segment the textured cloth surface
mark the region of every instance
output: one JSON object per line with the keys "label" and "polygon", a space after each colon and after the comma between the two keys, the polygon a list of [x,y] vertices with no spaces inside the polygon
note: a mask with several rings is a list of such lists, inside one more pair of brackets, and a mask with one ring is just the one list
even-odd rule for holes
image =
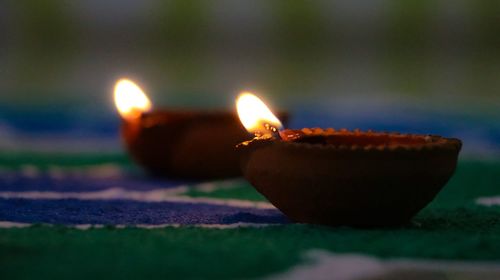
{"label": "textured cloth surface", "polygon": [[[246,278],[270,276],[290,269],[304,262],[303,257],[308,251],[320,249],[335,253],[354,253],[385,258],[435,259],[464,261],[500,261],[500,207],[495,205],[495,196],[499,194],[500,162],[461,161],[455,175],[438,197],[411,222],[399,228],[365,230],[290,224],[282,214],[265,203],[265,199],[243,180],[206,183],[184,183],[150,179],[129,173],[130,164],[125,160],[107,160],[103,162],[101,157],[87,158],[85,164],[63,164],[57,168],[44,166],[44,156],[34,155],[29,166],[8,162],[3,163],[0,190],[0,219],[3,227],[0,231],[0,268],[7,279],[18,278],[49,277],[85,279],[97,275],[103,278],[145,277],[164,278]],[[481,204],[479,198],[490,198],[488,206]],[[111,188],[120,188],[122,192],[105,192]],[[222,205],[221,201],[232,201],[234,204]],[[47,198],[47,193],[60,195]],[[83,160],[73,156],[76,163]],[[108,181],[110,186],[98,183]]]}
{"label": "textured cloth surface", "polygon": [[[400,274],[423,275],[451,279],[500,279],[500,162],[495,154],[499,149],[500,130],[497,122],[485,122],[480,126],[470,125],[466,119],[424,113],[420,119],[393,118],[353,118],[336,110],[330,120],[319,113],[298,112],[299,117],[290,125],[297,128],[309,125],[329,126],[333,123],[353,127],[441,134],[464,139],[464,152],[454,176],[434,201],[407,224],[400,227],[365,230],[343,227],[333,228],[318,226],[293,224],[242,179],[211,182],[198,182],[151,178],[142,173],[121,150],[117,130],[117,119],[95,116],[76,116],[63,109],[50,114],[29,112],[8,117],[0,125],[0,279],[50,278],[55,279],[172,278],[213,279],[256,278],[307,279],[408,279]],[[473,133],[463,127],[475,127]]]}

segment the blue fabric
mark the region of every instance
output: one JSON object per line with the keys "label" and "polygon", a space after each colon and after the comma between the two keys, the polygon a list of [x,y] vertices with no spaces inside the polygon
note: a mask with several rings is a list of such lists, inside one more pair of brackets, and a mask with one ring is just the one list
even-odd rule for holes
{"label": "blue fabric", "polygon": [[168,202],[142,202],[122,200],[99,200],[85,201],[72,199],[52,200],[6,199],[0,199],[0,220],[5,221],[29,223],[41,223],[74,225],[79,224],[129,225],[142,224],[180,224],[184,225],[201,224],[229,224],[241,222],[250,223],[269,223],[274,224],[287,223],[287,219],[277,210],[273,210],[249,208],[240,208],[199,203],[195,204],[190,203]]}
{"label": "blue fabric", "polygon": [[10,172],[4,172],[0,177],[0,191],[46,191],[69,192],[98,191],[113,188],[120,188],[130,190],[148,190],[162,188],[169,188],[187,184],[192,182],[173,180],[166,180],[150,178],[145,176],[124,174],[101,178],[90,176],[85,174],[77,175],[68,175],[66,171],[62,177],[55,177],[47,172],[41,171],[36,176],[25,174],[21,171],[14,171]]}

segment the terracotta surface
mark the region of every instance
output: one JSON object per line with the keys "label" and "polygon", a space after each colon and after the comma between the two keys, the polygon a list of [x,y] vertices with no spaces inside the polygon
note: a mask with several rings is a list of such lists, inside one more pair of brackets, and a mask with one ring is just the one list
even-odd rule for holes
{"label": "terracotta surface", "polygon": [[433,199],[453,174],[456,167],[458,154],[461,148],[460,140],[435,136],[353,131],[341,130],[304,129],[302,130],[286,130],[280,133],[283,140],[257,140],[250,142],[248,146],[242,146],[238,149],[242,154],[242,168],[245,178],[272,203],[291,219],[297,222],[336,226],[343,225],[363,227],[394,226],[407,222]]}
{"label": "terracotta surface", "polygon": [[155,175],[189,179],[215,179],[241,176],[241,171],[239,167],[239,156],[235,150],[234,146],[250,137],[235,113],[227,111],[181,111],[156,111],[143,114],[141,118],[134,121],[123,121],[122,134],[127,148],[133,159],[148,171]]}

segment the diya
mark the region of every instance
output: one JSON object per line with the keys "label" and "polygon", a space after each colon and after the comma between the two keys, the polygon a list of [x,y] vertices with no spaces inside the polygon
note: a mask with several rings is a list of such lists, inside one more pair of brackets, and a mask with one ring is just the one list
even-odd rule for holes
{"label": "diya", "polygon": [[[188,179],[217,179],[241,176],[241,170],[239,166],[239,156],[234,149],[234,145],[248,138],[248,133],[240,122],[235,112],[227,111],[171,110],[152,110],[151,102],[139,86],[127,79],[122,79],[116,83],[114,92],[115,104],[122,118],[121,134],[130,155],[140,166],[154,175]],[[282,115],[286,119],[286,114]]]}
{"label": "diya", "polygon": [[[254,139],[236,146],[242,155],[242,170],[245,178],[276,207],[292,220],[296,222],[336,226],[344,225],[358,227],[395,226],[407,222],[433,199],[451,177],[456,167],[458,154],[461,148],[461,140],[438,136],[391,133],[353,130],[355,131],[328,129],[277,130],[282,126],[266,106],[255,97],[241,96],[237,102],[238,111],[246,128],[257,135]],[[246,100],[254,99],[251,103]],[[266,112],[259,116],[259,112]]]}

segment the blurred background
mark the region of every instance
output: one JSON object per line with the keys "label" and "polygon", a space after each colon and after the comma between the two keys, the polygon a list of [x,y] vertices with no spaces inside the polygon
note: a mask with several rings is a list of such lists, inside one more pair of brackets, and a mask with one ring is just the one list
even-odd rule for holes
{"label": "blurred background", "polygon": [[143,87],[156,106],[227,108],[233,109],[234,96],[243,89],[255,91],[276,108],[288,109],[294,116],[291,126],[341,127],[439,134],[463,138],[465,155],[480,158],[497,158],[500,153],[500,0],[327,1],[293,0],[264,1],[204,0],[85,0],[5,0],[0,3],[0,149],[51,149],[86,150],[121,151],[118,141],[118,119],[111,100],[113,84],[119,77],[129,77]]}

